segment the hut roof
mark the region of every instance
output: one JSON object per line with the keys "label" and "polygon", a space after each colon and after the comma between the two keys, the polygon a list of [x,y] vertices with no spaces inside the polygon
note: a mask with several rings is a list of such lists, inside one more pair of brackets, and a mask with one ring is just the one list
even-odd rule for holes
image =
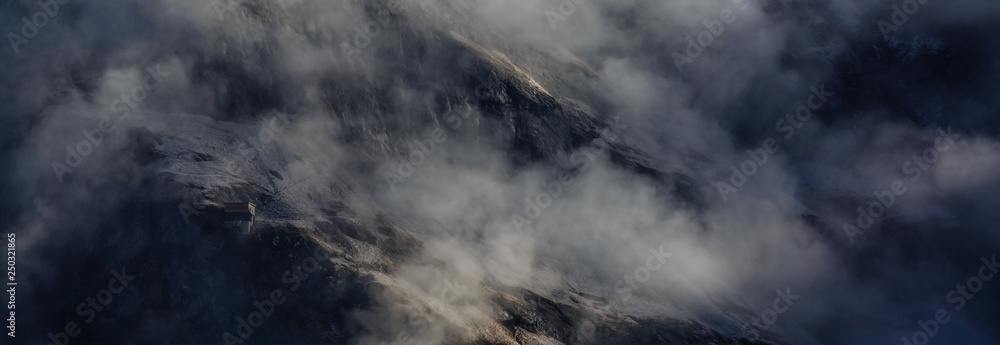
{"label": "hut roof", "polygon": [[255,214],[255,204],[248,202],[238,202],[236,203],[225,203],[224,205],[226,213],[246,213]]}

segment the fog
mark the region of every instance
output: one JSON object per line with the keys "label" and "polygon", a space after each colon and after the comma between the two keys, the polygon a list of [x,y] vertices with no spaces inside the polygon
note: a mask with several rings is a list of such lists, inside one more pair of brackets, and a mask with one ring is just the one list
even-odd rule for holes
{"label": "fog", "polygon": [[[488,327],[495,290],[512,286],[561,301],[568,290],[594,296],[594,310],[637,317],[691,319],[736,336],[788,289],[798,297],[766,330],[790,344],[885,344],[908,339],[941,308],[952,317],[930,340],[937,343],[999,344],[996,283],[988,282],[958,311],[948,292],[973,277],[1000,246],[995,225],[1000,152],[996,131],[999,41],[992,39],[1000,4],[981,0],[927,1],[897,24],[892,1],[567,1],[533,0],[321,2],[301,0],[228,2],[168,1],[68,3],[29,39],[22,31],[23,20],[45,9],[28,0],[10,4],[0,15],[0,26],[26,38],[1,50],[4,142],[3,202],[10,229],[18,235],[19,269],[38,289],[27,288],[24,301],[41,301],[64,288],[58,286],[74,260],[114,246],[100,225],[145,191],[151,170],[137,146],[218,145],[231,152],[228,173],[242,177],[279,169],[282,183],[267,187],[307,221],[328,216],[312,193],[335,199],[330,183],[352,191],[340,201],[361,219],[385,214],[422,242],[421,249],[378,280],[393,289],[349,314],[365,331],[349,343],[377,345],[402,333],[424,342],[443,342],[447,327]],[[499,104],[522,96],[546,104],[586,104],[565,117]],[[204,123],[220,126],[228,139],[217,142],[194,135]],[[120,246],[106,262],[128,261],[140,255]],[[86,155],[79,148],[97,128],[102,140]],[[35,306],[43,314],[72,307],[54,302]],[[165,142],[145,142],[144,129],[164,137]],[[78,166],[69,162],[67,147],[81,157]],[[873,216],[870,205],[881,202],[884,215]],[[507,74],[482,71],[486,63]],[[156,168],[182,172],[186,165]],[[44,341],[43,331],[24,336]],[[163,81],[145,85],[155,73]],[[73,170],[60,174],[55,162]],[[899,28],[888,32],[879,20]]]}

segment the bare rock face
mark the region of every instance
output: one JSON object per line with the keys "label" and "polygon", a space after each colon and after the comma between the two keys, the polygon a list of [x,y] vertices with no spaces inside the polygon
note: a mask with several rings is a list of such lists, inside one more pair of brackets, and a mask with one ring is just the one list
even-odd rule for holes
{"label": "bare rock face", "polygon": [[[260,32],[225,31],[222,51],[208,52],[185,72],[229,96],[218,117],[182,111],[142,113],[150,125],[121,129],[124,135],[116,145],[129,158],[131,173],[101,182],[125,197],[114,201],[95,224],[100,230],[72,244],[96,250],[103,247],[93,238],[112,238],[115,244],[101,250],[105,258],[88,257],[87,262],[100,266],[119,261],[135,281],[78,341],[242,343],[270,343],[291,340],[301,343],[407,343],[490,344],[725,343],[736,338],[692,321],[632,316],[610,307],[609,300],[558,286],[544,292],[506,284],[489,277],[464,287],[445,279],[443,288],[399,273],[405,270],[430,274],[444,273],[448,265],[426,257],[429,250],[405,223],[371,194],[373,179],[359,178],[357,171],[379,174],[377,163],[389,157],[409,154],[413,142],[427,141],[427,129],[444,128],[455,138],[475,138],[510,152],[508,159],[518,166],[546,162],[567,165],[570,153],[601,137],[609,121],[588,82],[597,75],[576,57],[512,44],[483,45],[455,31],[427,25],[420,10],[380,19],[384,34],[353,59],[337,59],[330,64],[356,64],[356,74],[317,76],[322,112],[316,119],[315,108],[295,102],[296,87],[265,64],[281,38],[266,30],[303,24],[291,22],[282,8],[271,2],[247,2],[239,5],[234,23],[259,28]],[[222,204],[235,201],[255,203],[255,219],[249,235],[226,228]],[[622,167],[659,177],[667,174],[645,164],[641,154],[619,143],[607,143]],[[56,279],[83,289],[66,300],[80,299],[100,277],[73,275]],[[503,39],[479,28],[465,33],[496,42]],[[385,3],[364,4],[368,14],[386,15]],[[299,142],[299,135],[326,137]],[[62,313],[73,315],[71,301]]]}
{"label": "bare rock face", "polygon": [[[114,2],[84,3],[8,4],[0,23],[18,22],[11,50],[1,57],[0,96],[0,160],[13,168],[0,171],[0,209],[19,245],[18,338],[54,344],[497,344],[884,344],[914,331],[942,302],[939,297],[986,259],[999,242],[993,233],[997,159],[996,42],[981,33],[993,29],[997,5],[961,0],[975,15],[922,7],[905,31],[862,25],[893,17],[871,3],[805,1],[717,2],[607,1],[282,0]],[[984,292],[934,341],[977,344],[997,338],[997,330],[981,329],[995,320],[996,299]],[[234,202],[255,204],[250,228],[233,229],[224,205]],[[50,20],[31,24],[37,11]]]}
{"label": "bare rock face", "polygon": [[[133,150],[145,157],[143,170],[153,206],[165,210],[155,222],[157,228],[170,229],[161,241],[183,246],[190,241],[204,247],[192,250],[188,269],[198,273],[183,274],[184,283],[170,281],[171,274],[147,285],[167,298],[181,289],[193,294],[209,286],[215,294],[188,296],[163,308],[161,317],[175,317],[176,307],[188,310],[184,324],[209,326],[209,332],[188,330],[186,335],[206,342],[239,339],[243,320],[254,330],[249,342],[271,342],[289,338],[320,342],[363,342],[389,318],[410,328],[382,335],[401,343],[423,339],[457,344],[722,343],[736,339],[692,321],[636,317],[609,310],[609,300],[568,290],[545,291],[552,296],[486,279],[481,286],[461,287],[478,291],[475,299],[464,295],[462,290],[438,292],[396,276],[402,265],[413,265],[415,260],[426,269],[445,269],[443,264],[421,260],[425,247],[385,211],[350,174],[299,157],[293,148],[276,143],[266,144],[256,125],[216,120],[205,116],[176,113],[164,114],[162,126],[135,132],[138,141],[148,143]],[[442,104],[442,109],[474,111],[476,123],[469,135],[498,136],[510,143],[516,161],[556,159],[586,139],[598,137],[600,113],[582,102],[551,94],[498,51],[491,52],[453,33],[443,37],[464,63],[474,67],[456,79],[481,80],[491,86],[472,98],[471,87],[453,89],[455,102]],[[222,204],[231,200],[248,200],[257,204],[256,221],[250,235],[224,230]],[[376,156],[390,153],[365,145],[380,135],[340,123],[334,130],[356,142],[355,149]],[[277,290],[286,299],[265,322],[267,326],[254,327],[249,320],[253,304],[269,298]],[[420,140],[419,134],[400,128],[387,136]],[[622,160],[629,169],[656,171],[636,160]],[[281,128],[297,126],[295,117],[275,121]],[[627,147],[615,147],[611,153],[625,158]],[[362,159],[348,164],[361,167],[375,162]],[[184,260],[184,253],[171,253],[172,260]],[[400,306],[385,307],[384,299],[396,301]],[[175,266],[155,270],[185,272]],[[387,110],[383,121],[397,121]],[[158,240],[150,239],[142,245],[155,246]],[[389,141],[395,145],[408,139]]]}

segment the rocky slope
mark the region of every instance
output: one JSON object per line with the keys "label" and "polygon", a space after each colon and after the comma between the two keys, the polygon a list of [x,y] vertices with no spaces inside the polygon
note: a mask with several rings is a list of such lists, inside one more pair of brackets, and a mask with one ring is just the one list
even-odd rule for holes
{"label": "rocky slope", "polygon": [[[890,15],[869,2],[592,2],[310,1],[229,0],[216,2],[65,4],[38,35],[2,59],[19,69],[3,69],[3,160],[16,168],[3,171],[3,214],[18,237],[24,291],[19,297],[19,338],[33,343],[402,344],[882,344],[913,332],[917,320],[926,320],[947,291],[999,243],[990,231],[997,181],[988,174],[1000,161],[995,137],[995,44],[981,34],[997,6],[986,5],[965,24],[954,24],[961,15],[941,10],[928,23],[915,18],[909,32],[884,33],[863,24]],[[995,294],[984,293],[956,325],[965,335],[941,333],[940,341],[995,344]],[[894,180],[912,181],[863,236],[845,235],[844,228]],[[918,180],[900,162],[936,143],[937,129],[953,125],[957,134]],[[252,201],[259,209],[249,235],[225,228],[223,202]],[[35,13],[35,8],[11,5],[3,24]],[[683,69],[674,55],[690,51],[693,43],[701,49]],[[817,87],[832,92],[816,108]]]}

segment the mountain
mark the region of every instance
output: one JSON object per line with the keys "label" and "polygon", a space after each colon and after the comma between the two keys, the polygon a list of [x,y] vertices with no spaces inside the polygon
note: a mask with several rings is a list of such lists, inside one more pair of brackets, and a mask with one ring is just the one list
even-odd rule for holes
{"label": "mountain", "polygon": [[[8,320],[11,341],[54,344],[207,343],[232,344],[772,344],[999,343],[996,290],[991,281],[999,239],[994,230],[1000,147],[997,143],[997,42],[992,37],[1000,5],[982,0],[935,2],[821,1],[619,1],[265,0],[52,2],[9,2],[0,25],[10,28],[0,84],[3,129],[3,213],[7,221],[16,320]],[[227,226],[225,203],[249,203],[256,207],[249,233]]]}

